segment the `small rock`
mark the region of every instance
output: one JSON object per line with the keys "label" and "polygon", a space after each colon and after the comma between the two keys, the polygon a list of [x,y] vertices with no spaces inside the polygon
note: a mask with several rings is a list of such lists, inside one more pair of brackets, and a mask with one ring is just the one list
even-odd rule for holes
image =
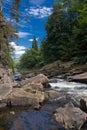
{"label": "small rock", "polygon": [[15,115],[15,112],[14,111],[10,111],[10,114]]}

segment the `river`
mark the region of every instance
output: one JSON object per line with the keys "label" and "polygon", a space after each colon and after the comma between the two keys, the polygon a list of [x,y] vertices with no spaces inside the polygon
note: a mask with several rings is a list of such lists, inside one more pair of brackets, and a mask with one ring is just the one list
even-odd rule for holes
{"label": "river", "polygon": [[57,91],[62,92],[73,95],[73,96],[77,97],[86,96],[87,94],[87,84],[80,83],[78,82],[79,83],[75,82],[69,82],[63,79],[55,79],[56,81],[54,84],[53,82],[49,84],[53,87],[51,88]]}
{"label": "river", "polygon": [[[17,108],[5,110],[2,111],[4,112],[0,112],[0,130],[64,130],[64,128],[53,120],[52,113],[53,113],[55,109],[59,107],[59,104],[57,103],[53,100],[53,101],[46,102],[42,107],[40,110],[31,110],[27,108],[21,109]],[[87,84],[76,83],[74,82],[69,82],[62,79],[57,79],[55,83],[53,82],[52,84],[52,82],[50,83],[52,87],[51,89],[53,89],[60,92],[66,93],[72,95],[74,95],[76,97],[83,96],[81,95],[86,95],[87,93]]]}

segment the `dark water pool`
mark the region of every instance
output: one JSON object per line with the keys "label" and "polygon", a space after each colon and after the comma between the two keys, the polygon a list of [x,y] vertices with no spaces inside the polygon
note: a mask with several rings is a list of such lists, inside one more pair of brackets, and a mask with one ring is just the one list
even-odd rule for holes
{"label": "dark water pool", "polygon": [[37,111],[38,110],[28,110],[30,109],[25,110],[21,110],[19,111],[17,107],[17,110],[9,110],[6,112],[1,113],[0,116],[0,130],[64,130],[59,124],[54,121],[52,116],[52,112],[58,107],[57,104],[51,102],[47,103],[41,108],[41,109]]}

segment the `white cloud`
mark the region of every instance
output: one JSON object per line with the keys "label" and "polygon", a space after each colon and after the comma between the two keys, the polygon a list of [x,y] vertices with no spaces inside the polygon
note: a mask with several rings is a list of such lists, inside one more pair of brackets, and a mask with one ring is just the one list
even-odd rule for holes
{"label": "white cloud", "polygon": [[45,0],[32,0],[30,1],[32,4],[39,5],[37,4],[42,4]]}
{"label": "white cloud", "polygon": [[52,9],[52,7],[48,7],[44,6],[43,7],[39,6],[40,7],[30,7],[30,9],[26,9],[26,13],[28,10],[29,15],[32,16],[36,17],[37,18],[42,18],[47,17],[52,14],[53,7]]}
{"label": "white cloud", "polygon": [[[28,40],[29,42],[33,42],[33,38]],[[40,38],[36,38],[37,42],[39,39]]]}
{"label": "white cloud", "polygon": [[32,39],[27,40],[30,42],[31,42],[34,40]]}
{"label": "white cloud", "polygon": [[28,36],[28,35],[32,35],[30,33],[26,32],[17,32],[19,33],[15,33],[20,37],[18,38],[24,38]]}
{"label": "white cloud", "polygon": [[15,53],[17,54],[15,55],[20,55],[20,56],[26,52],[24,51],[19,51]]}
{"label": "white cloud", "polygon": [[14,48],[14,51],[15,55],[19,55],[20,56],[25,53],[26,47],[22,46],[19,46],[15,44],[17,43],[13,42],[8,43]]}

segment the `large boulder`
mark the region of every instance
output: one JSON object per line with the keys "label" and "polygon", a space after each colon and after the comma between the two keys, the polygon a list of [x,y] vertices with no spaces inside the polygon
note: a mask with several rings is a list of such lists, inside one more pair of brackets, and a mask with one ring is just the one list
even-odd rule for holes
{"label": "large boulder", "polygon": [[[3,104],[1,105],[2,107],[4,102],[5,106],[4,104],[5,107],[7,103],[7,106],[11,107],[14,106],[27,106],[33,108],[38,108],[36,109],[40,108],[41,104],[45,101],[45,95],[43,91],[44,85],[45,84],[49,82],[47,81],[49,81],[47,77],[41,74],[29,79],[26,79],[19,82],[15,82],[13,85],[13,89],[12,86],[12,75],[9,74],[7,70],[4,70],[4,74],[3,71],[1,76],[4,78],[1,78],[1,83],[3,83],[4,87],[3,86],[3,90],[5,94],[4,93],[4,97],[0,104]],[[8,87],[11,90],[7,91]],[[10,93],[7,93],[8,92]]]}
{"label": "large boulder", "polygon": [[75,107],[71,102],[67,104],[66,104],[64,108],[58,108],[55,113],[54,116],[55,120],[62,125],[65,129],[70,130],[80,130],[86,120],[87,116],[87,114],[82,111],[80,110],[82,109]]}
{"label": "large boulder", "polygon": [[32,85],[36,84],[34,85],[38,84],[42,84],[44,88],[45,87],[51,87],[49,83],[49,79],[44,75],[42,74],[40,74],[36,76],[31,78],[26,78],[26,79],[21,81],[20,84],[20,86],[23,86],[27,84],[34,84]]}
{"label": "large boulder", "polygon": [[29,82],[33,84],[41,83],[44,87],[50,87],[49,83],[49,79],[44,75],[42,74],[40,74],[36,76],[29,79]]}
{"label": "large boulder", "polygon": [[25,88],[17,88],[13,89],[13,91],[8,97],[6,101],[8,106],[10,107],[13,106],[27,106],[33,108],[40,108],[40,106],[44,101],[45,99],[44,92],[38,91],[39,90],[35,91],[35,89],[31,89],[30,87],[30,92],[27,88],[23,87]]}
{"label": "large boulder", "polygon": [[87,72],[84,73],[80,74],[78,74],[73,76],[69,76],[68,79],[74,81],[85,83],[87,83]]}

